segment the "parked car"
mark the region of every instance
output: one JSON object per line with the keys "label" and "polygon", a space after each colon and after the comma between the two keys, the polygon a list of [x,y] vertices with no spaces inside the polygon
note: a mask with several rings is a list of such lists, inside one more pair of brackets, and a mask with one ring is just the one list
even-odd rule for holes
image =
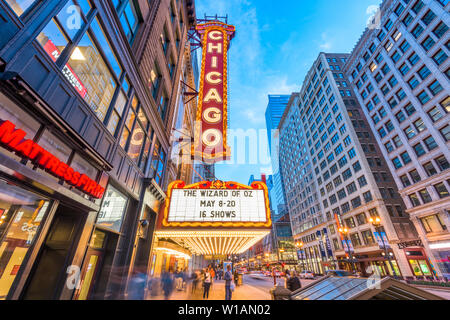
{"label": "parked car", "polygon": [[337,277],[343,277],[354,276],[356,275],[352,273],[344,270],[329,270],[325,272],[327,277],[329,275]]}
{"label": "parked car", "polygon": [[303,279],[314,279],[315,277],[313,272],[309,271],[302,271],[299,275],[300,278]]}

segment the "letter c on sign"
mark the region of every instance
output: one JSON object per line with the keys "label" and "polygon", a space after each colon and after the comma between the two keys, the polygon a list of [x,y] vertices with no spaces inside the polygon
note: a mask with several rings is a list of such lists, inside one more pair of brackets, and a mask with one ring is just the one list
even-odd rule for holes
{"label": "letter c on sign", "polygon": [[217,108],[211,107],[206,109],[205,109],[203,113],[203,117],[206,122],[212,124],[219,123],[221,120],[221,110]]}
{"label": "letter c on sign", "polygon": [[202,136],[202,143],[208,147],[213,147],[217,146],[220,142],[222,137],[222,135],[220,131],[216,129],[209,129],[205,131],[204,132]]}
{"label": "letter c on sign", "polygon": [[[222,81],[221,76],[222,78],[222,74],[219,72],[215,72],[213,71],[206,74],[206,81],[211,84],[220,84]],[[213,77],[218,77],[215,79],[213,79]]]}
{"label": "letter c on sign", "polygon": [[211,31],[210,33],[209,31],[208,37],[212,40],[219,40],[223,39],[223,36],[222,32],[218,31]]}

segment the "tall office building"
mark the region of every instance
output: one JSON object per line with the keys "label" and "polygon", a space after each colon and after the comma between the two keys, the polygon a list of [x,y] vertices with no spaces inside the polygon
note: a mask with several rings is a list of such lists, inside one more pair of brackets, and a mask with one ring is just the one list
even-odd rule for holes
{"label": "tall office building", "polygon": [[271,192],[271,205],[274,215],[274,220],[282,216],[287,213],[285,202],[285,196],[283,188],[282,176],[279,170],[279,141],[278,126],[290,98],[290,95],[268,95],[269,102],[265,114],[268,139],[273,171],[273,180],[274,186]]}
{"label": "tall office building", "polygon": [[[321,273],[333,266],[333,260],[337,260],[340,268],[353,269],[367,275],[375,270],[382,275],[386,274],[408,276],[412,275],[406,253],[394,244],[401,242],[418,240],[392,177],[361,109],[352,92],[349,83],[342,70],[349,54],[329,54],[321,53],[306,77],[300,93],[292,99],[280,123],[280,164],[295,240],[303,242],[303,261],[308,269]],[[375,226],[370,223],[370,217],[381,219],[381,226]]]}
{"label": "tall office building", "polygon": [[[440,277],[450,278],[450,217],[450,173],[449,166],[450,152],[449,148],[450,138],[450,58],[449,43],[450,5],[448,1],[438,0],[407,1],[391,0],[384,1],[381,7],[381,22],[378,29],[366,30],[350,56],[345,70],[354,86],[354,90],[378,142],[403,199],[407,207],[407,211],[420,236],[421,241],[398,243],[399,248],[405,248],[414,275],[419,277],[430,276],[433,271]],[[435,269],[431,270],[426,255],[431,259]]]}

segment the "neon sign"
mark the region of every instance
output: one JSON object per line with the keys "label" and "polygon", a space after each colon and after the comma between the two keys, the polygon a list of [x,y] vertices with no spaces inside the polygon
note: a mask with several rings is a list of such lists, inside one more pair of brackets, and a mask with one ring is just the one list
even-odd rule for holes
{"label": "neon sign", "polygon": [[9,150],[13,151],[22,157],[29,159],[35,164],[58,178],[62,179],[72,186],[93,197],[98,199],[102,198],[105,189],[96,182],[88,177],[87,175],[79,173],[45,149],[31,139],[25,139],[26,132],[20,129],[16,129],[15,124],[9,121],[2,121],[0,118],[0,145]]}
{"label": "neon sign", "polygon": [[229,41],[233,38],[236,27],[215,21],[197,25],[196,29],[202,37],[203,50],[201,74],[200,79],[199,99],[196,119],[197,121],[195,138],[195,142],[192,148],[192,154],[196,160],[212,163],[229,159],[231,152],[227,144],[227,53],[229,46]]}

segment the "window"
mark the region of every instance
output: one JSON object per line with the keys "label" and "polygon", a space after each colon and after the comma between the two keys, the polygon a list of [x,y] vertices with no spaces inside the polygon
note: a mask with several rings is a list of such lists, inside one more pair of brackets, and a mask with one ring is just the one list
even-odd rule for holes
{"label": "window", "polygon": [[424,28],[419,24],[417,24],[413,29],[411,32],[411,33],[416,39],[421,35],[424,30]]}
{"label": "window", "polygon": [[409,173],[414,183],[417,183],[421,181],[421,178],[417,170],[415,169],[409,172]]}
{"label": "window", "polygon": [[356,173],[361,170],[361,166],[358,160],[357,162],[353,164],[353,168],[355,172]]}
{"label": "window", "polygon": [[403,41],[399,48],[401,48],[399,49],[403,52],[401,53],[405,53],[410,47],[409,43],[405,40],[406,41]]}
{"label": "window", "polygon": [[441,156],[435,159],[435,161],[442,172],[446,170],[450,167],[449,163],[444,155]]}
{"label": "window", "polygon": [[156,99],[158,94],[158,90],[160,86],[161,80],[161,74],[157,65],[155,64],[154,68],[150,71],[150,75],[149,84],[152,95],[154,99]]}
{"label": "window", "polygon": [[427,91],[422,91],[417,97],[422,104],[423,105],[425,105],[430,99],[429,95],[425,92]]}
{"label": "window", "polygon": [[408,127],[404,129],[405,135],[409,138],[407,139],[412,139],[412,138],[417,135],[416,134],[415,130],[410,126],[408,126]]}
{"label": "window", "polygon": [[422,80],[426,79],[431,73],[431,71],[425,66],[423,66],[418,72],[419,75]]}
{"label": "window", "polygon": [[359,185],[361,188],[367,185],[367,181],[364,175],[360,177],[359,176],[358,181]]}
{"label": "window", "polygon": [[411,89],[415,89],[420,83],[414,75],[413,77],[408,80],[408,83],[411,88]]}
{"label": "window", "polygon": [[[361,206],[362,202],[361,204],[361,199],[359,196],[351,200],[352,208],[355,209]],[[367,201],[366,202],[372,201],[371,200],[371,199]]]}
{"label": "window", "polygon": [[409,56],[408,60],[413,67],[420,59],[420,57],[414,52]]}
{"label": "window", "polygon": [[362,231],[361,234],[363,238],[365,244],[367,245],[371,245],[375,243],[375,241],[371,230],[364,230],[366,231]]}
{"label": "window", "polygon": [[356,153],[353,147],[348,153],[350,159],[353,159],[356,155]]}
{"label": "window", "polygon": [[367,223],[367,219],[365,213],[361,213],[361,214],[356,215],[356,219],[359,226],[362,225],[366,224]]}
{"label": "window", "polygon": [[410,69],[408,65],[405,63],[404,63],[400,66],[399,70],[404,77],[407,73],[408,73]]}
{"label": "window", "polygon": [[386,143],[385,146],[386,149],[388,153],[392,152],[394,149],[394,148],[391,142],[390,141]]}
{"label": "window", "polygon": [[439,39],[443,37],[446,32],[447,32],[449,28],[448,27],[445,23],[441,22],[433,31],[433,32],[436,36]]}
{"label": "window", "polygon": [[401,179],[402,184],[405,188],[411,185],[411,183],[407,175],[402,175],[404,176],[400,176],[400,181]]}
{"label": "window", "polygon": [[428,26],[434,19],[436,16],[432,10],[428,10],[428,12],[423,16],[421,20],[425,23],[424,24]]}
{"label": "window", "polygon": [[409,104],[406,106],[405,105],[405,110],[408,116],[410,116],[416,112],[416,110],[411,103]]}
{"label": "window", "polygon": [[418,157],[420,157],[426,153],[426,152],[421,143],[416,144],[414,147],[413,146],[415,152]]}
{"label": "window", "polygon": [[425,137],[424,142],[426,146],[429,151],[433,150],[438,147],[437,143],[436,142],[432,136],[430,136],[426,138]]}
{"label": "window", "polygon": [[436,122],[442,118],[443,118],[443,116],[440,110],[438,107],[434,107],[428,111],[428,114],[430,118],[433,122]]}
{"label": "window", "polygon": [[402,167],[403,166],[401,162],[398,157],[395,157],[392,161],[395,168],[398,169]]}
{"label": "window", "polygon": [[440,131],[445,140],[448,141],[450,140],[450,125],[446,125],[448,126],[443,127]]}
{"label": "window", "polygon": [[362,245],[360,238],[358,233],[355,233],[350,235],[351,241],[354,247],[358,247]]}
{"label": "window", "polygon": [[434,185],[434,187],[440,198],[444,198],[449,196],[449,193],[446,187],[442,181],[441,183]]}
{"label": "window", "polygon": [[424,6],[424,3],[420,0],[419,0],[413,5],[412,9],[414,13],[418,14]]}
{"label": "window", "polygon": [[409,194],[409,198],[411,203],[413,207],[416,207],[421,205],[421,203],[419,199],[415,193],[410,195]]}
{"label": "window", "polygon": [[433,56],[433,60],[439,65],[443,64],[447,59],[448,57],[446,53],[441,49]]}
{"label": "window", "polygon": [[350,169],[348,169],[344,171],[342,175],[344,179],[344,181],[345,181],[352,177],[352,173]]}
{"label": "window", "polygon": [[151,164],[151,172],[150,176],[154,177],[155,181],[161,186],[162,186],[162,182],[166,158],[166,154],[165,153],[162,149],[160,144],[158,141],[155,143]]}
{"label": "window", "polygon": [[405,165],[411,162],[412,161],[408,153],[409,152],[404,152],[400,155],[403,161],[403,162]]}
{"label": "window", "polygon": [[432,202],[432,199],[427,190],[428,189],[423,189],[419,191],[419,194],[424,204]]}
{"label": "window", "polygon": [[133,0],[113,0],[124,32],[129,43],[133,41],[137,32],[140,21],[137,9],[135,5]]}
{"label": "window", "polygon": [[426,127],[422,119],[420,118],[414,122],[414,125],[417,130],[419,133],[424,131],[425,129],[426,131]]}
{"label": "window", "polygon": [[166,115],[167,107],[168,107],[169,99],[167,96],[167,94],[164,90],[161,96],[159,105],[158,106],[158,111],[160,115],[162,120],[164,120]]}
{"label": "window", "polygon": [[422,46],[427,52],[434,46],[435,42],[429,35],[422,43]]}
{"label": "window", "polygon": [[401,123],[406,120],[406,117],[402,111],[401,111],[397,113],[396,116],[397,119],[399,123]]}
{"label": "window", "polygon": [[399,136],[395,136],[393,139],[394,143],[397,148],[403,145],[403,144]]}
{"label": "window", "polygon": [[442,221],[438,213],[435,215],[431,215],[420,219],[423,226],[426,232],[426,233],[441,232],[446,230],[447,229],[445,225]]}
{"label": "window", "polygon": [[434,166],[431,162],[430,162],[423,164],[424,169],[429,177],[433,176],[433,175],[437,174],[437,171]]}
{"label": "window", "polygon": [[443,89],[439,82],[436,80],[430,85],[428,87],[430,91],[434,96],[441,92]]}

